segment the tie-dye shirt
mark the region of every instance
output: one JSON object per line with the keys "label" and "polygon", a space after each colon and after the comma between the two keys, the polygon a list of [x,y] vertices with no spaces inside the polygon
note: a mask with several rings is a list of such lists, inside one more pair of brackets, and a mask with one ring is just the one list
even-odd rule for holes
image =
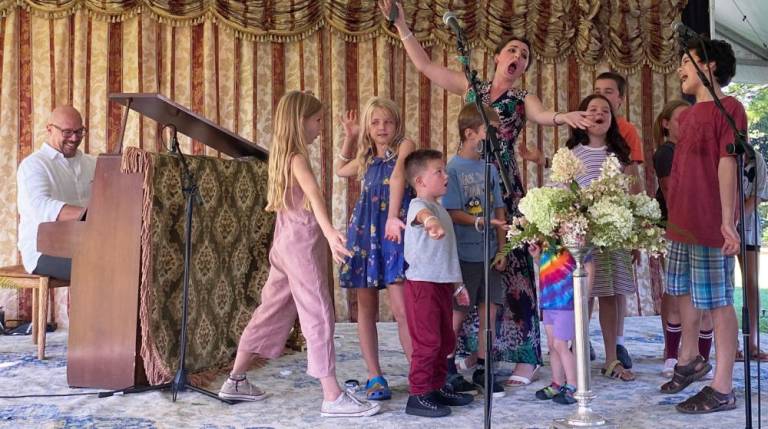
{"label": "tie-dye shirt", "polygon": [[540,303],[541,309],[548,310],[573,310],[573,272],[576,266],[575,260],[566,249],[560,249],[557,253],[550,251],[546,251],[542,252],[540,260],[539,282],[540,286]]}

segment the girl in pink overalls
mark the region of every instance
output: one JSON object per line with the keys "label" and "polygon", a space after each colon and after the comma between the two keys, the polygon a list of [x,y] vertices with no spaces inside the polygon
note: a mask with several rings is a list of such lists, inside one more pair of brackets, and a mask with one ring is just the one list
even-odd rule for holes
{"label": "girl in pink overalls", "polygon": [[325,201],[309,164],[307,146],[315,140],[322,130],[322,104],[313,95],[293,90],[282,97],[274,113],[274,128],[269,160],[267,210],[277,211],[274,237],[269,259],[271,266],[268,278],[262,290],[261,302],[241,336],[233,370],[219,392],[221,398],[256,402],[267,396],[262,390],[247,381],[246,372],[256,355],[267,358],[275,358],[281,355],[297,315],[307,344],[308,374],[320,380],[324,397],[320,415],[330,417],[358,417],[374,415],[379,411],[379,404],[360,400],[340,389],[335,375],[334,314],[327,282],[326,255],[329,244],[335,262],[342,262],[344,256],[351,256],[345,247],[345,235],[333,228],[325,206]]}

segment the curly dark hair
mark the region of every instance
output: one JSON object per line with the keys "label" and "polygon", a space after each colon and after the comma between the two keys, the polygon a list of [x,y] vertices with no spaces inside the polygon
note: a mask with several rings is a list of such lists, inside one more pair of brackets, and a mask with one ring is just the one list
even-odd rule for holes
{"label": "curly dark hair", "polygon": [[[595,99],[600,99],[605,101],[611,111],[611,122],[606,135],[606,139],[607,151],[615,155],[622,164],[629,165],[630,161],[630,149],[626,141],[621,135],[619,131],[614,112],[608,99],[601,95],[595,94],[591,94],[583,99],[578,108],[579,111],[586,111],[590,102]],[[575,128],[571,128],[571,136],[566,143],[567,148],[572,149],[579,145],[589,145],[589,137],[586,130]]]}
{"label": "curly dark hair", "polygon": [[716,39],[712,40],[695,38],[689,41],[687,45],[688,51],[693,51],[699,59],[701,63],[706,63],[702,43],[706,50],[708,62],[714,62],[716,66],[712,74],[720,87],[728,85],[735,74],[736,70],[736,61],[734,52],[732,47],[727,41]]}

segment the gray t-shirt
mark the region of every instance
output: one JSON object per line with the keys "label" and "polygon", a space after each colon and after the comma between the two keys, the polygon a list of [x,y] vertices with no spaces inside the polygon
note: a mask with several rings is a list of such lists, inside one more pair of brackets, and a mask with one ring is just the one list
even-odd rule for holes
{"label": "gray t-shirt", "polygon": [[[408,280],[441,283],[458,283],[462,282],[455,235],[452,220],[448,212],[440,205],[417,197],[411,200],[407,215],[406,227],[404,237],[404,255],[407,265],[405,275]],[[425,208],[429,210],[437,216],[445,231],[444,237],[438,240],[430,238],[423,225],[413,223],[418,213]]]}

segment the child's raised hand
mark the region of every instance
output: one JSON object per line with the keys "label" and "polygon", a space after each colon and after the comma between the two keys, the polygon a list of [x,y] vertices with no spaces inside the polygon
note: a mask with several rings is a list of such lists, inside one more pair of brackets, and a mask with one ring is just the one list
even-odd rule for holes
{"label": "child's raised hand", "polygon": [[346,138],[356,138],[359,136],[360,128],[358,118],[357,111],[353,109],[347,110],[345,114],[342,114],[340,119],[345,133]]}
{"label": "child's raised hand", "polygon": [[389,217],[386,222],[385,227],[385,238],[396,243],[401,243],[401,233],[405,228],[406,226],[401,219],[394,217]]}
{"label": "child's raised hand", "polygon": [[538,244],[534,243],[530,243],[528,246],[528,250],[532,257],[536,259],[540,256],[541,252],[541,248]]}
{"label": "child's raised hand", "polygon": [[445,231],[442,225],[439,220],[436,216],[429,216],[425,222],[424,227],[430,238],[435,239],[442,239],[445,235]]}
{"label": "child's raised hand", "polygon": [[458,289],[455,290],[454,295],[456,302],[459,306],[465,307],[469,306],[470,301],[468,292],[464,285],[460,285]]}
{"label": "child's raised hand", "polygon": [[510,226],[506,224],[506,221],[501,219],[493,218],[491,220],[491,224],[494,226],[501,227],[506,230],[510,230]]}
{"label": "child's raised hand", "polygon": [[507,257],[504,253],[498,252],[495,257],[492,263],[493,266],[496,271],[502,272],[506,268],[507,262]]}
{"label": "child's raised hand", "polygon": [[527,145],[522,143],[518,145],[518,152],[521,158],[525,160],[539,164],[544,164],[544,158],[541,152],[538,148],[529,149]]}
{"label": "child's raised hand", "polygon": [[344,257],[351,257],[352,253],[346,248],[346,239],[345,235],[341,232],[334,229],[330,234],[326,236],[329,244],[334,262],[338,263],[340,264],[344,262]]}

